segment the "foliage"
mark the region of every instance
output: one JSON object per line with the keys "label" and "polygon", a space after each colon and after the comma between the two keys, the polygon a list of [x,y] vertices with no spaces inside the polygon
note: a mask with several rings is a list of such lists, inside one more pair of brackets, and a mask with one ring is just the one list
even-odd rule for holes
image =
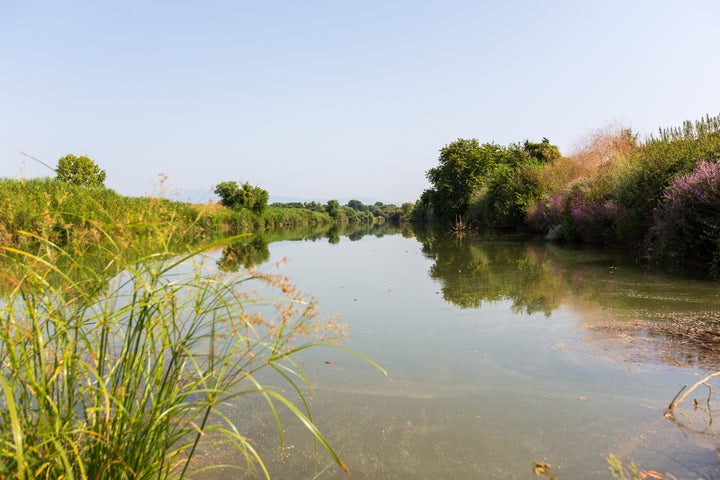
{"label": "foliage", "polygon": [[91,187],[103,187],[106,177],[106,172],[99,167],[94,161],[85,156],[78,157],[72,154],[68,154],[58,160],[56,171],[56,179],[75,185]]}
{"label": "foliage", "polygon": [[[312,422],[304,392],[308,382],[293,356],[304,349],[339,337],[343,330],[331,321],[316,318],[315,304],[307,301],[282,277],[258,273],[230,276],[209,273],[194,251],[178,258],[172,251],[158,251],[142,258],[127,257],[125,247],[106,235],[104,268],[84,267],[84,251],[64,250],[48,242],[42,255],[5,247],[24,270],[11,281],[14,286],[0,303],[0,385],[4,400],[0,406],[0,478],[150,479],[183,478],[198,471],[193,460],[206,442],[221,442],[236,449],[247,460],[241,469],[269,477],[262,459],[244,433],[244,427],[223,414],[223,404],[256,397],[264,402],[277,424],[281,444],[283,436],[279,409],[289,410],[344,470],[348,470]],[[248,295],[246,287],[260,283],[283,293],[277,316],[268,316],[254,307],[263,301]],[[299,399],[297,405],[277,389],[261,384],[262,371],[277,372]],[[66,265],[86,273],[79,282],[68,275]],[[53,276],[63,280],[55,285],[46,280]]]}
{"label": "foliage", "polygon": [[331,200],[325,205],[315,201],[303,203],[299,202],[275,203],[271,206],[281,208],[296,208],[325,213],[335,224],[378,224],[391,223],[395,225],[400,225],[409,221],[413,205],[409,202],[401,207],[395,205],[378,202],[372,205],[365,205],[361,201],[352,199],[345,205],[340,205],[339,200]]}
{"label": "foliage", "polygon": [[169,241],[173,244],[192,244],[204,239],[253,231],[327,225],[333,220],[325,213],[307,209],[268,207],[260,214],[246,209],[230,209],[215,205],[196,205],[160,198],[126,197],[106,188],[77,186],[54,179],[42,178],[28,180],[0,179],[0,235],[0,244],[18,246],[36,242],[33,236],[19,235],[23,231],[62,245],[98,243],[98,229],[120,234],[129,247],[141,249],[163,247],[163,241]]}
{"label": "foliage", "polygon": [[333,219],[338,220],[342,213],[340,204],[338,200],[332,199],[327,202],[326,209],[327,212]]}
{"label": "foliage", "polygon": [[234,209],[248,209],[260,215],[267,206],[269,198],[269,193],[265,190],[259,187],[252,187],[249,183],[245,182],[241,187],[234,181],[225,181],[217,185],[214,192],[220,197],[222,205]]}
{"label": "foliage", "polygon": [[465,214],[473,194],[478,188],[482,187],[487,177],[495,167],[502,159],[504,152],[502,147],[493,143],[480,145],[477,139],[459,139],[440,149],[439,165],[427,171],[426,176],[434,188],[426,191],[423,202],[427,203],[433,216],[441,222],[452,222],[458,216]]}
{"label": "foliage", "polygon": [[157,226],[167,233],[162,238],[175,240],[190,238],[200,235],[201,229],[198,212],[187,204],[159,198],[137,198],[121,196],[112,190],[104,188],[79,186],[48,178],[26,180],[0,179],[0,203],[4,206],[0,213],[0,239],[4,245],[17,245],[34,241],[32,237],[23,236],[18,233],[24,231],[53,242],[66,244],[86,239],[92,242],[96,241],[97,227],[113,232],[122,231],[123,237],[132,242],[143,244],[154,241],[148,234]]}
{"label": "foliage", "polygon": [[652,137],[637,148],[622,169],[618,169],[618,174],[609,191],[620,204],[625,206],[637,227],[631,234],[637,242],[646,238],[652,226],[653,212],[663,200],[665,191],[677,176],[685,175],[694,169],[698,162],[720,157],[720,117],[708,117],[695,122],[686,121],[681,128],[660,129],[658,137]]}
{"label": "foliage", "polygon": [[548,138],[543,137],[542,141],[538,143],[534,143],[526,140],[523,145],[523,150],[526,154],[528,158],[534,159],[541,163],[549,163],[561,157],[560,151],[558,147],[551,144]]}
{"label": "foliage", "polygon": [[495,168],[486,187],[481,194],[480,210],[484,211],[485,222],[495,227],[510,228],[523,226],[527,215],[527,209],[538,200],[541,190],[541,186],[538,180],[538,172],[541,166],[535,159],[530,159],[513,166],[504,163]]}
{"label": "foliage", "polygon": [[348,201],[347,206],[351,208],[352,209],[360,211],[365,211],[369,208],[368,207],[358,200],[353,199]]}
{"label": "foliage", "polygon": [[708,264],[712,262],[717,267],[720,263],[720,159],[713,162],[700,161],[691,173],[675,178],[670,186],[664,193],[662,203],[654,210],[652,233],[650,239],[651,250],[655,259],[668,263],[676,263],[690,259]]}
{"label": "foliage", "polygon": [[[426,172],[433,187],[424,192],[414,206],[412,218],[415,223],[430,223],[434,220],[449,223],[461,217],[491,228],[530,228],[545,235],[550,240],[634,246],[647,245],[653,248],[645,254],[658,260],[666,258],[718,264],[720,260],[718,241],[719,220],[713,207],[707,207],[698,199],[690,200],[688,191],[681,193],[675,182],[692,172],[701,162],[720,157],[720,117],[706,117],[694,122],[685,121],[679,128],[659,129],[659,134],[641,143],[629,128],[610,128],[591,132],[569,158],[561,157],[558,149],[545,138],[539,143],[527,141],[505,147],[489,144],[480,146],[477,140],[459,140],[441,150],[440,165]],[[665,212],[668,188],[683,198],[682,215],[690,215],[687,220],[682,219],[677,198],[674,212]],[[699,219],[696,213],[702,207],[706,213]],[[681,223],[687,233],[680,233]]]}
{"label": "foliage", "polygon": [[492,227],[516,227],[524,224],[527,208],[536,201],[541,192],[538,172],[543,166],[556,160],[560,155],[558,147],[552,144],[544,137],[540,143],[534,143],[527,140],[521,144],[512,144],[506,147],[487,143],[482,145],[475,139],[468,140],[460,139],[443,148],[439,159],[440,165],[427,171],[427,177],[433,187],[424,192],[414,209],[413,220],[417,222],[434,219],[442,223],[449,223],[463,216]]}
{"label": "foliage", "polygon": [[718,265],[717,239],[720,220],[715,212],[712,174],[709,160],[720,158],[720,117],[706,117],[694,122],[685,121],[681,127],[660,130],[658,135],[641,142],[629,129],[596,131],[570,158],[555,161],[552,167],[543,167],[538,175],[541,192],[539,199],[527,209],[527,222],[532,228],[553,240],[606,244],[619,244],[646,248],[641,254],[657,263],[677,264],[680,260],[696,264]]}

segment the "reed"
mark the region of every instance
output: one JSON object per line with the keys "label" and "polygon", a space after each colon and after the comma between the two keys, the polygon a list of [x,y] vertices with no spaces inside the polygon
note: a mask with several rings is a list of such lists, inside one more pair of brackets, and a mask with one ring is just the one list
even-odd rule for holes
{"label": "reed", "polygon": [[[200,249],[179,256],[168,249],[141,256],[128,256],[125,247],[103,231],[104,240],[91,248],[102,250],[101,263],[82,264],[86,251],[64,248],[35,236],[32,241],[45,245],[38,253],[4,246],[3,251],[17,263],[0,302],[0,478],[131,479],[185,478],[221,466],[196,461],[206,442],[220,442],[238,452],[243,473],[269,478],[268,469],[242,427],[222,412],[225,405],[258,396],[276,423],[280,445],[283,440],[282,411],[288,411],[311,432],[313,438],[344,471],[348,469],[313,422],[306,396],[309,383],[295,356],[310,347],[331,343],[343,334],[341,325],[317,315],[316,303],[307,300],[283,277],[247,271],[230,275],[218,271]],[[262,383],[265,370],[283,380],[281,387]],[[274,298],[250,293],[259,288],[276,291]]]}

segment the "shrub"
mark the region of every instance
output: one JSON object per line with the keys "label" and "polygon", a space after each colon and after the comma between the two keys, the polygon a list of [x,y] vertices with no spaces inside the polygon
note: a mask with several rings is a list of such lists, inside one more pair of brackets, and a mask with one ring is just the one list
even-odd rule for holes
{"label": "shrub", "polygon": [[608,243],[614,241],[613,230],[616,221],[623,211],[623,207],[612,199],[596,200],[586,197],[575,197],[570,204],[570,214],[576,226],[576,230],[583,242],[588,243]]}
{"label": "shrub", "polygon": [[674,179],[663,195],[663,201],[654,211],[650,243],[652,257],[657,262],[677,263],[681,261],[698,262],[706,262],[714,259],[715,265],[720,259],[720,159],[713,162],[703,161],[699,162],[692,172]]}
{"label": "shrub", "polygon": [[538,178],[538,173],[543,166],[536,160],[531,158],[513,166],[504,164],[495,168],[479,201],[479,216],[489,220],[493,227],[521,227],[525,225],[528,213],[528,208],[536,202],[540,194],[541,187]]}

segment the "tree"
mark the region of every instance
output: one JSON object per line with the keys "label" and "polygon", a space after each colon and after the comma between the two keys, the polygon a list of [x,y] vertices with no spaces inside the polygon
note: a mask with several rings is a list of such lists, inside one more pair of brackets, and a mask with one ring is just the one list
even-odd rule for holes
{"label": "tree", "polygon": [[269,193],[265,190],[259,187],[252,187],[247,181],[240,187],[236,181],[226,181],[218,184],[215,189],[215,193],[221,198],[221,204],[229,208],[236,209],[247,208],[258,214],[262,213],[267,206],[269,198]]}
{"label": "tree", "polygon": [[265,190],[259,187],[251,187],[249,183],[243,183],[243,189],[247,191],[248,198],[250,199],[250,209],[254,212],[259,214],[263,212],[267,206],[268,200],[270,200],[270,195],[267,190]]}
{"label": "tree", "polygon": [[355,199],[352,199],[348,201],[347,206],[355,210],[359,211],[363,211],[367,210],[367,206],[365,205],[360,201]]}
{"label": "tree", "polygon": [[78,157],[72,154],[69,154],[59,159],[56,171],[56,178],[64,182],[75,185],[93,187],[103,187],[106,176],[106,172],[99,167],[93,160],[85,156]]}
{"label": "tree", "polygon": [[332,199],[327,202],[326,209],[327,212],[332,218],[337,219],[341,214],[341,210],[340,205],[338,200]]}
{"label": "tree", "polygon": [[502,160],[505,149],[495,144],[487,144],[479,145],[478,139],[459,139],[440,150],[439,166],[429,169],[426,175],[428,179],[434,187],[431,194],[427,194],[426,199],[431,201],[430,205],[433,214],[441,221],[449,222],[454,220],[457,215],[463,215],[468,208],[472,194],[483,185],[486,178],[495,167]]}
{"label": "tree", "polygon": [[540,143],[533,143],[528,140],[525,141],[523,146],[524,150],[529,157],[537,160],[543,163],[547,163],[561,157],[561,155],[558,147],[549,143],[549,139],[544,137]]}
{"label": "tree", "polygon": [[243,201],[241,191],[236,181],[226,181],[218,184],[214,191],[221,199],[221,204],[229,208],[241,208],[243,205]]}

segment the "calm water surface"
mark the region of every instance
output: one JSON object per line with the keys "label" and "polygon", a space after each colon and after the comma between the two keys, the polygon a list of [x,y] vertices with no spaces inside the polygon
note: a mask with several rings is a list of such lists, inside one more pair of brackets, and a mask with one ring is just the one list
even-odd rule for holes
{"label": "calm water surface", "polygon": [[[652,274],[621,257],[597,251],[567,250],[503,238],[451,240],[432,237],[406,238],[398,234],[311,241],[282,241],[269,244],[269,259],[260,269],[274,271],[276,262],[286,259],[281,269],[302,290],[318,298],[326,314],[337,314],[350,325],[351,335],[345,344],[371,357],[389,371],[389,377],[345,351],[323,348],[303,354],[304,367],[315,387],[310,396],[316,422],[345,461],[356,479],[532,479],[534,461],[548,462],[558,479],[611,479],[605,459],[610,453],[645,468],[687,479],[720,477],[712,416],[685,403],[674,424],[662,414],[681,386],[691,384],[720,367],[715,343],[720,307],[720,289],[716,283]],[[278,456],[277,435],[270,424],[252,427],[251,434],[266,457],[273,479],[346,478],[323,451],[314,461],[312,443],[304,428],[289,421],[284,455]],[[254,418],[244,418],[246,408],[229,409],[241,424],[258,425]],[[233,462],[232,453],[217,450],[212,461]],[[695,396],[705,407],[709,389],[702,387]]]}

